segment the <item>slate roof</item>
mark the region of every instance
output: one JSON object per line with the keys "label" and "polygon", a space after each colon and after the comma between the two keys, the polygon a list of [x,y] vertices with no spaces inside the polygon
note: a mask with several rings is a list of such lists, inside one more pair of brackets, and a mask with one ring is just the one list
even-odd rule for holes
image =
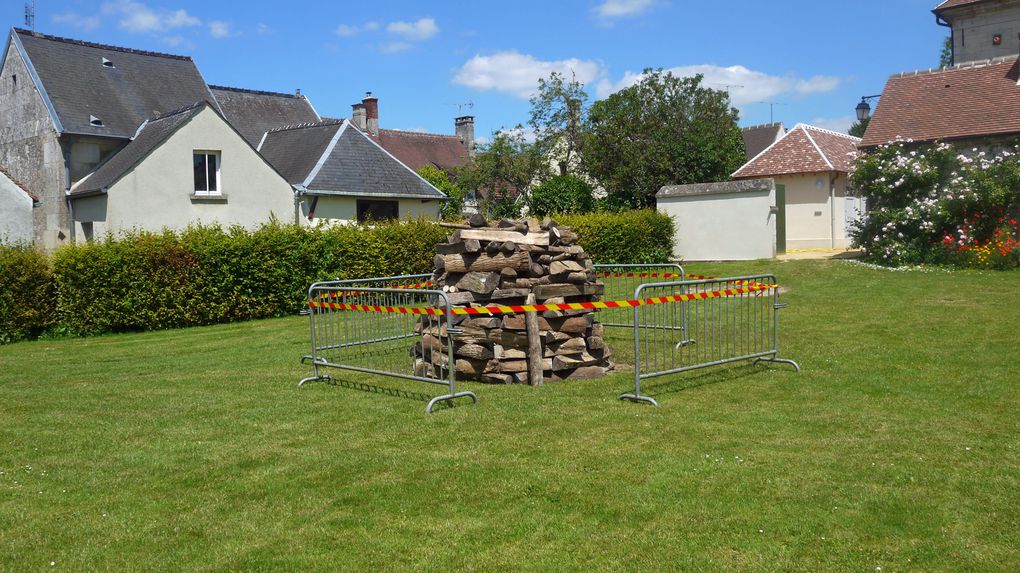
{"label": "slate roof", "polygon": [[209,87],[227,121],[253,146],[257,146],[266,132],[272,129],[301,123],[322,121],[306,97],[297,95],[244,89],[213,85]]}
{"label": "slate roof", "polygon": [[416,171],[422,167],[430,164],[448,171],[466,164],[470,158],[466,146],[457,136],[383,129],[379,129],[378,141],[381,146],[410,168]]}
{"label": "slate roof", "polygon": [[210,104],[204,101],[195,103],[148,121],[139,129],[136,137],[122,149],[110,157],[92,173],[74,185],[70,192],[70,196],[96,193],[105,190],[115,183],[149,155],[181,127]]}
{"label": "slate roof", "polygon": [[310,194],[432,199],[443,200],[446,196],[386,151],[368,136],[357,129],[347,120],[330,120],[317,123],[281,128],[269,132],[258,150],[294,187],[303,187]]}
{"label": "slate roof", "polygon": [[777,141],[785,132],[785,128],[782,123],[772,123],[742,128],[742,135],[745,146],[747,160],[753,159],[768,147]]}
{"label": "slate roof", "polygon": [[781,139],[746,164],[732,175],[734,179],[757,178],[793,174],[827,172],[850,172],[852,165],[852,155],[856,153],[859,138],[799,123]]}
{"label": "slate roof", "polygon": [[1019,76],[1017,56],[988,61],[971,63],[944,70],[933,70],[892,76],[888,81],[860,146],[872,147],[890,142],[899,138],[922,142],[1000,135],[1020,134],[1020,88],[1017,84]]}
{"label": "slate roof", "polygon": [[36,203],[40,201],[39,197],[28,190],[27,187],[12,175],[4,168],[0,165],[0,175],[4,176]]}
{"label": "slate roof", "polygon": [[[193,61],[188,57],[136,50],[46,35],[22,29],[13,29],[12,38],[21,42],[28,57],[29,63],[38,76],[64,132],[130,139],[141,122],[153,116],[171,111],[195,101],[212,99],[211,93]],[[102,119],[103,127],[91,126],[90,115]],[[103,66],[103,57],[110,61],[114,67]]]}

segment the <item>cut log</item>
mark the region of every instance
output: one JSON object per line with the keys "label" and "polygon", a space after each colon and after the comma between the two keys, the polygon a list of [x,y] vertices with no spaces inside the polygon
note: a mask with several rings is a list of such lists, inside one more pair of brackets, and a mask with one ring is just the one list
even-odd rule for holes
{"label": "cut log", "polygon": [[488,222],[484,216],[479,213],[474,213],[469,217],[468,222],[471,228],[480,228],[488,226]]}
{"label": "cut log", "polygon": [[502,288],[495,290],[490,296],[491,301],[500,301],[499,304],[506,304],[505,299],[523,298],[528,296],[530,294],[530,290],[526,288]]}
{"label": "cut log", "polygon": [[519,245],[549,246],[549,237],[547,233],[522,233],[515,231],[510,231],[491,229],[471,229],[460,231],[462,239],[475,239],[481,241],[497,241],[501,242],[512,241]]}
{"label": "cut log", "polygon": [[574,369],[561,370],[553,372],[555,380],[589,380],[603,378],[606,374],[607,368],[600,366],[585,366]]}
{"label": "cut log", "polygon": [[566,277],[566,282],[573,284],[584,284],[589,282],[592,280],[587,272],[571,272]]}
{"label": "cut log", "polygon": [[465,328],[486,329],[499,328],[502,322],[499,317],[477,317],[473,318],[469,318],[460,325]]}
{"label": "cut log", "polygon": [[[525,321],[527,329],[528,347],[528,368],[529,384],[533,386],[539,386],[543,384],[543,351],[540,339],[540,324],[543,319],[539,319],[536,312],[527,312],[525,315]],[[526,305],[534,305],[536,301],[535,294],[527,294]]]}
{"label": "cut log", "polygon": [[501,277],[504,282],[511,281],[517,278],[518,274],[517,270],[510,267],[506,267],[500,270]]}
{"label": "cut log", "polygon": [[572,285],[568,284],[556,284],[552,285],[541,285],[535,288],[535,293],[537,298],[544,301],[549,298],[565,296],[598,295],[604,293],[604,284],[598,284]]}
{"label": "cut log", "polygon": [[511,228],[515,227],[516,223],[508,219],[504,218],[505,219],[501,219],[497,225],[498,228],[503,229]]}
{"label": "cut log", "polygon": [[[509,314],[504,316],[502,324],[502,328],[505,330],[514,330],[519,331],[527,329],[527,321],[525,315],[517,314],[518,315]],[[539,318],[536,314],[536,318],[540,330],[551,330],[549,322],[543,318]]]}
{"label": "cut log", "polygon": [[500,272],[505,268],[512,268],[516,271],[528,271],[532,263],[529,253],[523,252],[517,252],[510,255],[496,254],[498,250],[493,253],[476,255],[466,254],[436,255],[434,262],[436,266],[452,273],[483,272]]}
{"label": "cut log", "polygon": [[[542,319],[546,320],[550,330],[570,334],[579,335],[584,334],[590,325],[589,318],[592,315],[588,315],[564,318],[548,319]],[[504,329],[506,322],[504,319]]]}
{"label": "cut log", "polygon": [[492,373],[487,373],[482,376],[482,381],[491,383],[506,384],[512,384],[516,382],[514,376],[508,374]]}
{"label": "cut log", "polygon": [[494,357],[494,354],[492,350],[484,346],[477,344],[466,344],[458,346],[455,350],[456,356],[480,360],[486,360]]}
{"label": "cut log", "polygon": [[585,270],[582,264],[570,260],[559,260],[553,261],[549,264],[549,274],[556,275],[569,273],[582,272]]}
{"label": "cut log", "polygon": [[599,363],[600,359],[585,353],[580,355],[568,356],[554,356],[552,359],[552,370],[557,371],[579,368],[585,366],[592,366]]}
{"label": "cut log", "polygon": [[506,241],[501,245],[500,249],[503,253],[509,256],[518,251],[517,245],[512,241]]}
{"label": "cut log", "polygon": [[531,277],[540,277],[546,274],[546,267],[539,263],[535,262],[529,265],[529,273]]}
{"label": "cut log", "polygon": [[469,376],[479,377],[488,370],[495,370],[499,362],[492,361],[492,368],[490,369],[489,361],[485,360],[475,360],[464,358],[458,358],[455,363],[456,371],[461,374]]}
{"label": "cut log", "polygon": [[488,255],[494,255],[499,252],[501,243],[493,241],[495,242],[490,242],[485,245],[484,250]]}
{"label": "cut log", "polygon": [[465,240],[450,244],[441,244],[436,246],[436,252],[441,255],[459,254],[468,253],[478,253],[481,249],[480,241],[473,239]]}
{"label": "cut log", "polygon": [[499,285],[499,274],[494,272],[467,272],[456,284],[457,288],[479,294],[488,294],[494,291]]}
{"label": "cut log", "polygon": [[472,228],[468,225],[459,224],[444,222],[440,222],[438,226],[445,228],[456,229],[460,230],[464,229],[468,229]]}

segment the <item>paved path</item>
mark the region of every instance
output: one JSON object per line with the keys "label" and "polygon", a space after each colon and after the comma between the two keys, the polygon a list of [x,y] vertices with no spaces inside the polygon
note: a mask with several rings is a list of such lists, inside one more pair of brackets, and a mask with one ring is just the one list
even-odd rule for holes
{"label": "paved path", "polygon": [[860,251],[856,251],[843,249],[802,249],[798,250],[791,250],[784,254],[778,255],[777,260],[796,260],[819,259],[851,259],[860,257]]}

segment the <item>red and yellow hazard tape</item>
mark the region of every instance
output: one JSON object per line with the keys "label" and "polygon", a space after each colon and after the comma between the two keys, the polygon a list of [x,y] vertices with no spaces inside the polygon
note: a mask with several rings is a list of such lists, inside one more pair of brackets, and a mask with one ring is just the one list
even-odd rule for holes
{"label": "red and yellow hazard tape", "polygon": [[[779,288],[774,284],[750,284],[742,287],[716,291],[674,295],[637,300],[608,301],[556,304],[473,307],[450,307],[450,313],[456,315],[492,315],[561,310],[600,310],[629,308],[668,303],[728,297],[752,293],[759,293]],[[382,313],[392,313],[422,315],[446,315],[445,307],[400,307],[365,305],[329,302],[321,300],[313,300],[308,303],[310,308]]]}

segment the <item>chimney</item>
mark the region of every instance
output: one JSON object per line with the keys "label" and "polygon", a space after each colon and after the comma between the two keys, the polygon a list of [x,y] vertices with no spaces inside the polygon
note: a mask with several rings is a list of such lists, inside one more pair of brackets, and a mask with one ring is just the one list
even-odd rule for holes
{"label": "chimney", "polygon": [[365,109],[367,132],[373,136],[378,136],[379,132],[379,123],[378,100],[371,92],[366,92],[366,96],[363,98],[362,102]]}
{"label": "chimney", "polygon": [[352,124],[358,129],[363,132],[367,132],[367,127],[366,106],[362,103],[357,103],[352,105]]}
{"label": "chimney", "polygon": [[464,116],[455,118],[455,133],[468,150],[469,155],[473,155],[475,146],[474,129],[474,116]]}

